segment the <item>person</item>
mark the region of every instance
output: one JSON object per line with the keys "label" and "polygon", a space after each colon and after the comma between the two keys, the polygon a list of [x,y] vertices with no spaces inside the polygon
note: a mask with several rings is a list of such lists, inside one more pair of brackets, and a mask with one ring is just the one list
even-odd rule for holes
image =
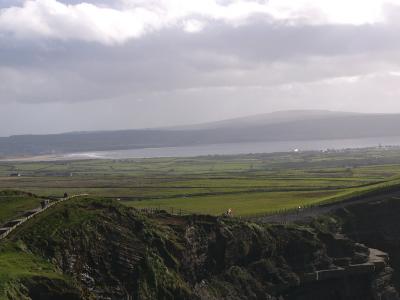
{"label": "person", "polygon": [[230,208],[222,215],[226,217],[231,217],[232,215],[232,209]]}
{"label": "person", "polygon": [[40,202],[42,210],[43,209],[45,209],[48,204],[48,200],[44,200]]}
{"label": "person", "polygon": [[64,198],[67,198],[68,196],[67,192],[64,193]]}
{"label": "person", "polygon": [[233,216],[233,212],[231,208],[228,209],[228,210],[224,212],[221,216],[224,217],[231,217]]}

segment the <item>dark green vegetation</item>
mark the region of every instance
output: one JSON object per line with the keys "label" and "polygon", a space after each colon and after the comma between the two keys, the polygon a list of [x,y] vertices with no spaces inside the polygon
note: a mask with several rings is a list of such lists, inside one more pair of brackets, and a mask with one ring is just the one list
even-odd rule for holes
{"label": "dark green vegetation", "polygon": [[44,135],[25,135],[0,138],[0,156],[49,154],[107,150],[112,150],[180,146],[185,146],[226,143],[315,140],[322,139],[336,139],[399,136],[398,129],[400,125],[400,118],[398,114],[370,114],[338,113],[326,111],[289,111],[249,117],[208,124],[170,129],[147,129],[75,133]]}
{"label": "dark green vegetation", "polygon": [[[319,152],[285,153],[231,156],[213,156],[193,158],[172,158],[125,160],[99,160],[40,162],[0,162],[0,189],[17,189],[45,196],[53,195],[60,196],[66,191],[71,194],[80,193],[113,198],[120,198],[122,203],[128,206],[162,208],[214,214],[221,214],[229,208],[233,209],[235,215],[251,215],[327,201],[341,200],[379,188],[397,184],[400,173],[400,149],[367,149],[325,153]],[[9,177],[13,173],[20,173],[22,177]]]}
{"label": "dark green vegetation", "polygon": [[322,299],[331,300],[354,299],[397,299],[391,285],[390,273],[385,269],[351,273],[343,277],[327,278],[321,281],[309,277],[319,270],[335,270],[337,262],[345,260],[354,264],[368,262],[368,248],[348,240],[337,240],[329,231],[318,229],[325,226],[293,226],[264,225],[207,216],[172,216],[165,213],[147,215],[110,200],[86,198],[76,198],[55,206],[27,222],[0,243],[0,299],[124,299],[128,294],[134,299],[292,299]]}

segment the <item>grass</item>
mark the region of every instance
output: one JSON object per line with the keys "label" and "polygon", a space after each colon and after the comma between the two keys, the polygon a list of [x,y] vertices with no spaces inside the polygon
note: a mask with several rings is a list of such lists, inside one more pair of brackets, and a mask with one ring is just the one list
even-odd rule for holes
{"label": "grass", "polygon": [[[18,285],[23,281],[30,278],[39,277],[44,277],[54,279],[69,280],[57,271],[53,265],[41,258],[30,253],[28,253],[14,247],[16,245],[7,244],[3,244],[0,250],[0,300],[9,299],[8,294],[13,294],[14,286]],[[19,295],[14,298],[17,299]]]}
{"label": "grass", "polygon": [[17,193],[4,191],[0,193],[0,226],[8,220],[12,219],[16,217],[23,212],[29,210],[36,208],[40,206],[40,198],[34,196],[30,194],[18,192]]}
{"label": "grass", "polygon": [[[87,222],[91,218],[95,218],[95,212],[92,210],[79,210],[81,202],[88,201],[84,198],[75,199],[65,202],[61,205],[57,205],[37,216],[19,227],[9,236],[0,242],[0,300],[7,299],[28,299],[23,294],[25,289],[22,285],[28,282],[35,282],[36,285],[42,279],[49,284],[50,288],[57,286],[67,291],[69,287],[73,286],[72,279],[65,275],[52,263],[41,256],[38,251],[33,251],[35,243],[42,245],[41,249],[45,249],[48,244],[48,239],[62,239],[64,230],[68,227],[79,226],[84,222]],[[65,216],[65,209],[75,205],[75,209],[70,210],[68,216]],[[28,251],[27,243],[31,246]]]}
{"label": "grass", "polygon": [[[153,207],[181,209],[196,212],[218,214],[232,207],[237,215],[245,215],[266,212],[326,201],[340,201],[347,197],[361,193],[385,183],[392,184],[394,179],[400,177],[400,150],[396,148],[388,149],[365,149],[323,153],[319,152],[261,154],[253,155],[213,156],[190,158],[168,158],[144,159],[63,161],[53,162],[0,162],[0,189],[14,189],[31,192],[44,196],[61,196],[65,191],[70,194],[81,193],[88,193],[92,195],[113,198],[120,198],[122,203],[131,207]],[[20,207],[16,198],[13,211],[6,207],[9,216],[24,208],[23,203],[35,200],[22,199]],[[20,172],[22,177],[9,177],[12,172]]]}
{"label": "grass", "polygon": [[228,208],[232,208],[234,215],[249,215],[262,213],[301,206],[313,204],[317,203],[324,199],[327,199],[331,196],[336,195],[336,192],[322,191],[318,192],[282,192],[260,193],[237,195],[212,196],[184,198],[177,198],[158,200],[149,200],[143,201],[127,202],[126,205],[138,208],[160,208],[168,210],[172,208],[176,210],[181,209],[188,212],[199,212],[216,215],[224,213]]}
{"label": "grass", "polygon": [[165,200],[151,200],[128,202],[126,205],[138,208],[154,208],[179,211],[179,208],[185,212],[202,213],[217,215],[227,212],[228,207],[232,209],[234,214],[241,216],[247,216],[271,213],[281,210],[293,209],[299,206],[303,207],[311,205],[331,203],[349,200],[382,192],[389,192],[393,190],[400,190],[400,179],[386,181],[367,186],[355,187],[332,191],[326,190],[321,191],[289,192],[279,192],[257,193],[241,195],[219,196],[213,196],[182,198],[174,198]]}

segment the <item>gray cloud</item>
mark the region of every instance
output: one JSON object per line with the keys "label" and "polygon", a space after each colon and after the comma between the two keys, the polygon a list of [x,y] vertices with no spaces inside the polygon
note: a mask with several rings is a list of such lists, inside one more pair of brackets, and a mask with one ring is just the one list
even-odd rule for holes
{"label": "gray cloud", "polygon": [[[24,111],[22,118],[3,118],[0,122],[0,135],[18,133],[146,127],[200,122],[274,110],[308,108],[349,110],[358,111],[400,111],[400,106],[397,102],[400,66],[397,14],[400,10],[396,5],[387,10],[385,22],[354,24],[293,22],[264,14],[254,14],[241,24],[230,23],[223,19],[197,18],[206,24],[199,32],[188,32],[179,22],[117,44],[102,43],[102,40],[62,39],[51,37],[20,38],[11,32],[0,34],[0,110],[9,112],[12,116]],[[100,7],[106,6],[109,2],[105,0],[92,2]],[[77,4],[81,1],[62,1],[68,4]]]}
{"label": "gray cloud", "polygon": [[[0,72],[3,76],[3,85],[9,80],[8,86],[25,86],[24,90],[12,95],[12,90],[8,92],[10,99],[26,102],[67,101],[83,101],[101,99],[132,94],[140,95],[162,91],[211,87],[272,85],[312,81],[328,77],[357,75],[358,73],[375,72],[378,65],[392,64],[394,68],[398,62],[396,54],[400,46],[391,27],[382,25],[370,26],[339,25],[305,26],[294,27],[283,24],[278,25],[267,22],[258,21],[238,28],[233,28],[225,24],[214,24],[198,34],[189,34],[177,29],[171,29],[148,35],[142,38],[117,47],[113,47],[83,42],[72,42],[54,43],[54,41],[33,44],[19,43],[13,44],[3,40],[4,47],[0,62],[5,69]],[[352,69],[346,68],[350,59],[355,63]],[[378,56],[385,52],[384,57],[376,57],[370,62],[370,57]]]}

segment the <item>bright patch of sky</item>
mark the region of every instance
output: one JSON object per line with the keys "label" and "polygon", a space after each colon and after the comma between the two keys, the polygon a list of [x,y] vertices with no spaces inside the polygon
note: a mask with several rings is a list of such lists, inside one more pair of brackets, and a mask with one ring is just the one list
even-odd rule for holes
{"label": "bright patch of sky", "polygon": [[189,1],[185,0],[165,0],[155,1],[121,0],[114,2],[110,1],[108,6],[106,1],[100,2],[76,2],[68,3],[55,0],[26,0],[19,6],[10,6],[0,11],[0,31],[4,34],[12,34],[20,38],[30,38],[34,36],[63,39],[74,39],[99,42],[109,44],[118,44],[154,31],[173,26],[182,26],[185,31],[194,33],[201,31],[208,21],[222,21],[237,27],[246,23],[251,16],[258,15],[263,15],[270,18],[294,23],[319,24],[360,24],[380,22],[385,21],[385,7],[397,4],[392,0],[295,0],[247,1],[243,0],[222,2],[215,0]]}

